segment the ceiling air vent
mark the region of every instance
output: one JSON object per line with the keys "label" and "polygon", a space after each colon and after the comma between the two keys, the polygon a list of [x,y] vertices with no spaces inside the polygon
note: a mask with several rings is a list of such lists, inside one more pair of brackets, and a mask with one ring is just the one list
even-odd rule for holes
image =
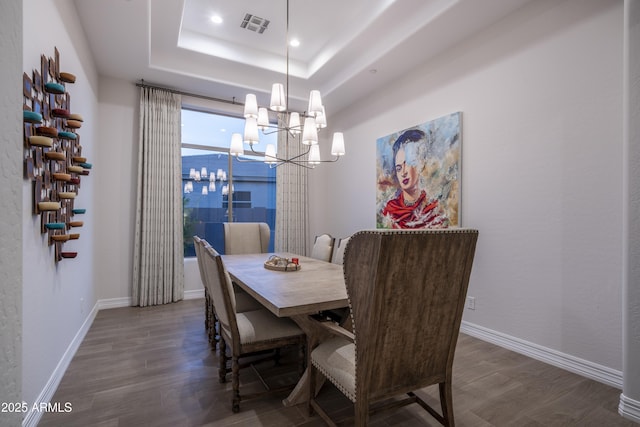
{"label": "ceiling air vent", "polygon": [[262,34],[267,28],[270,22],[270,21],[260,17],[246,13],[240,26],[248,30]]}

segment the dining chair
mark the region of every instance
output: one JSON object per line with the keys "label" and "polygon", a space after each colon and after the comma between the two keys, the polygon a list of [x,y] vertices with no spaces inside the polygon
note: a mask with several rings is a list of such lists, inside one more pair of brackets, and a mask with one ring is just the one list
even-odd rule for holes
{"label": "dining chair", "polygon": [[[373,231],[358,232],[351,237],[344,256],[344,274],[352,320],[352,330],[339,329],[333,322],[317,323],[336,335],[323,342],[310,353],[309,412],[316,411],[328,425],[335,425],[313,396],[318,371],[354,403],[354,425],[367,426],[370,411],[395,408],[415,401],[444,426],[454,426],[454,415],[452,399],[452,366],[478,235],[478,230],[462,229],[431,230]],[[412,391],[438,383],[441,412],[440,414]],[[404,399],[394,399],[403,394]]]}
{"label": "dining chair", "polygon": [[331,262],[332,253],[335,239],[328,234],[321,234],[323,235],[316,236],[314,242],[311,253],[311,258],[321,260],[327,262]]}
{"label": "dining chair", "polygon": [[[205,305],[205,329],[209,337],[209,342],[212,343],[212,340],[216,341],[215,328],[215,316],[213,312],[212,305],[207,285],[203,263],[203,256],[201,252],[202,240],[199,236],[195,235],[193,237],[195,251],[201,280],[204,289]],[[211,335],[213,330],[213,336]]]}
{"label": "dining chair", "polygon": [[232,412],[240,412],[240,401],[260,396],[292,389],[296,384],[287,385],[270,389],[264,379],[260,378],[261,382],[268,389],[264,392],[240,395],[240,369],[245,367],[252,366],[256,361],[241,364],[239,359],[269,350],[277,350],[289,346],[298,346],[300,361],[299,373],[303,371],[304,361],[304,348],[306,344],[305,336],[302,330],[289,318],[279,318],[265,308],[242,312],[237,311],[235,295],[230,277],[219,254],[211,246],[205,249],[204,266],[208,277],[211,281],[211,290],[213,302],[219,323],[219,380],[224,384],[228,372],[226,347],[229,346],[231,354],[232,400]]}
{"label": "dining chair", "polygon": [[331,261],[333,263],[343,265],[343,260],[345,248],[349,241],[351,237],[343,237],[345,238],[336,239],[332,256]]}
{"label": "dining chair", "polygon": [[[218,320],[213,302],[211,289],[213,280],[214,282],[218,278],[209,279],[207,271],[204,266],[204,252],[207,248],[211,247],[207,241],[198,236],[194,236],[194,245],[202,282],[205,290],[205,328],[208,334],[210,344],[214,347],[218,341]],[[246,292],[242,292],[235,286],[233,286],[234,296],[236,303],[236,311],[241,312],[255,310],[264,307]]]}
{"label": "dining chair", "polygon": [[270,229],[268,224],[261,222],[226,222],[223,224],[224,230],[224,253],[228,255],[237,254],[265,253],[268,252],[270,236]]}

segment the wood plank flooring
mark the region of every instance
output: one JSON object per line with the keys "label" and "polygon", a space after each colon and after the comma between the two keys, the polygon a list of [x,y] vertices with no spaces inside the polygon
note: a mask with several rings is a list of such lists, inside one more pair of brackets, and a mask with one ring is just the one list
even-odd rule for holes
{"label": "wood plank flooring", "polygon": [[[308,417],[305,405],[287,408],[281,405],[282,395],[242,402],[240,414],[231,413],[231,383],[219,384],[217,376],[217,354],[210,349],[204,329],[204,300],[188,300],[168,305],[144,308],[133,307],[104,310],[99,313],[60,383],[51,403],[72,403],[71,413],[45,413],[38,426],[154,426],[299,426],[312,427],[325,425],[317,416]],[[454,364],[454,397],[455,419],[458,426],[638,426],[617,414],[619,390],[545,364],[471,337],[461,334]],[[397,426],[435,426],[439,424],[417,405],[411,405],[396,411],[380,413],[372,418],[371,425],[376,427]],[[268,362],[258,367],[273,381],[294,380],[296,368],[293,351],[284,355],[284,362],[278,368]],[[349,402],[328,383],[319,395],[334,414],[345,414],[350,410]],[[241,390],[259,390],[261,386],[250,369],[241,371]],[[436,402],[437,388],[431,387],[418,392],[432,402]]]}

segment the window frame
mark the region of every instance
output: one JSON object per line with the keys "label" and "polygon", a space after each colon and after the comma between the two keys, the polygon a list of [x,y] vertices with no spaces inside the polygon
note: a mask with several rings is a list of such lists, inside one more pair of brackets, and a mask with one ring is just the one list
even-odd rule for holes
{"label": "window frame", "polygon": [[[227,182],[233,181],[233,171],[238,167],[238,163],[233,161],[233,156],[229,156],[229,146],[224,147],[217,145],[207,145],[185,142],[181,142],[180,149],[191,149],[200,151],[204,154],[223,154],[227,156],[229,160],[227,170],[230,176]],[[181,110],[185,110],[196,113],[207,114],[214,116],[219,116],[243,120],[242,114],[235,114],[207,108],[203,107],[195,107],[191,105],[186,105],[183,103]],[[186,204],[183,190],[183,235],[185,240],[184,245],[184,259],[195,257],[195,251],[188,250],[189,246],[193,246],[192,236],[197,233],[189,233],[185,230],[187,214],[185,214]],[[273,208],[273,224],[269,224],[271,229],[270,250],[273,250],[275,227],[276,186],[277,182],[274,173],[273,180],[274,190],[272,202]],[[264,151],[260,151],[256,150],[245,153],[244,157],[258,160],[265,155]],[[232,222],[236,221],[237,216],[233,215],[233,210],[239,207],[237,201],[232,199]],[[223,196],[222,207],[228,209],[228,196]],[[215,247],[220,253],[224,253],[224,247]],[[181,182],[184,182],[184,171],[182,171]],[[252,210],[253,208],[253,196],[251,198]],[[269,177],[265,175],[268,183]],[[181,161],[185,156],[181,155]],[[247,190],[236,190],[239,192]],[[248,191],[251,195],[254,192]],[[215,185],[219,185],[217,181]]]}

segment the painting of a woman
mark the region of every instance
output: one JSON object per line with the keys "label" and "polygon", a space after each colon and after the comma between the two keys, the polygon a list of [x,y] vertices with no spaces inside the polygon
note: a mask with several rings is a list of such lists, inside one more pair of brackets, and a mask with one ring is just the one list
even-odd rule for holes
{"label": "painting of a woman", "polygon": [[[430,122],[424,125],[411,128],[378,140],[378,198],[377,227],[403,229],[441,228],[458,225],[458,170],[459,148],[459,113],[452,119],[449,115],[446,123],[435,124]],[[451,127],[452,120],[456,126]]]}

